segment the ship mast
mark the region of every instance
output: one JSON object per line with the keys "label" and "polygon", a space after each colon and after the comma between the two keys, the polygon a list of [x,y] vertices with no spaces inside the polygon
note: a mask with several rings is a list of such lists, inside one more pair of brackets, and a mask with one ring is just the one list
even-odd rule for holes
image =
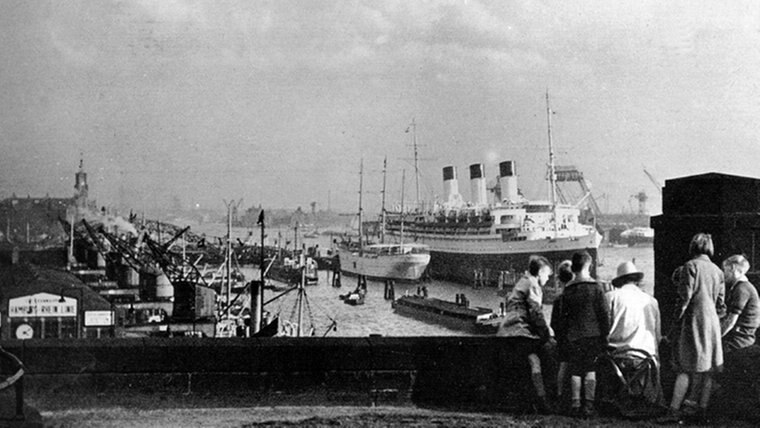
{"label": "ship mast", "polygon": [[404,190],[405,184],[405,170],[402,170],[401,198],[400,217],[401,222],[400,227],[400,238],[401,254],[403,254],[404,228],[404,204],[405,194]]}
{"label": "ship mast", "polygon": [[550,192],[550,198],[552,206],[553,218],[555,238],[557,234],[557,211],[556,188],[556,176],[553,145],[551,127],[551,116],[553,113],[550,107],[548,89],[546,90],[546,105],[548,132],[549,158],[549,164],[548,166],[549,170]]}
{"label": "ship mast", "polygon": [[385,240],[385,232],[386,212],[385,208],[386,194],[386,184],[387,162],[387,155],[384,159],[383,168],[383,184],[382,191],[381,214],[381,232],[380,230],[381,235],[380,239],[383,244]]}
{"label": "ship mast", "polygon": [[362,205],[363,183],[363,157],[360,163],[360,167],[359,200],[358,219],[359,245],[359,252],[360,256],[363,255],[363,241],[362,210],[363,212]]}
{"label": "ship mast", "polygon": [[420,209],[420,198],[419,178],[418,155],[418,147],[416,133],[416,125],[415,118],[413,118],[411,125],[413,137],[414,162],[415,174],[416,196],[416,209]]}

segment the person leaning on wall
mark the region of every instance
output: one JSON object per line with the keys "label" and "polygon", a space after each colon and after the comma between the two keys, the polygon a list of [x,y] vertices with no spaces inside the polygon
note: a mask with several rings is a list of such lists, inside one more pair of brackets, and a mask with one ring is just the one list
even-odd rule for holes
{"label": "person leaning on wall", "polygon": [[536,396],[535,407],[541,413],[551,413],[551,407],[547,398],[541,366],[541,359],[550,359],[551,337],[550,330],[543,314],[543,289],[552,273],[552,267],[548,260],[542,256],[535,255],[530,257],[528,272],[517,283],[507,299],[505,317],[497,332],[497,336],[519,338],[529,350],[528,358],[531,370],[531,377]]}

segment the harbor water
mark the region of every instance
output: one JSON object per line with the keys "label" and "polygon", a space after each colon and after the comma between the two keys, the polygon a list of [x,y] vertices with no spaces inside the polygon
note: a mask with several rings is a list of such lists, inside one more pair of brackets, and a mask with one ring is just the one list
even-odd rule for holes
{"label": "harbor water", "polygon": [[[368,280],[365,305],[351,306],[346,304],[338,297],[356,288],[357,278],[343,275],[341,288],[331,287],[332,272],[320,271],[319,285],[306,287],[302,316],[304,332],[313,327],[315,336],[365,337],[371,335],[394,336],[422,336],[467,335],[467,333],[394,313],[390,301],[384,300],[384,282]],[[418,287],[426,286],[430,297],[454,301],[457,294],[464,293],[472,306],[483,307],[498,311],[500,302],[504,301],[496,287],[475,288],[470,285],[435,280],[418,284],[395,283],[395,297],[416,293]],[[653,293],[654,255],[653,246],[613,247],[603,245],[598,251],[597,279],[608,282],[614,277],[618,264],[633,260],[644,273],[644,290]],[[265,306],[265,310],[276,316],[295,322],[298,314],[296,292],[293,291]],[[319,243],[320,248],[329,248],[330,239],[327,235],[303,240],[308,247]],[[241,269],[247,280],[258,279],[259,275],[257,267],[243,265]],[[268,301],[283,291],[265,290],[264,300]],[[241,238],[250,235],[249,231],[233,230],[233,241],[238,234]],[[226,232],[216,229],[207,234],[214,236],[223,236]],[[551,306],[545,305],[544,311],[549,317]]]}

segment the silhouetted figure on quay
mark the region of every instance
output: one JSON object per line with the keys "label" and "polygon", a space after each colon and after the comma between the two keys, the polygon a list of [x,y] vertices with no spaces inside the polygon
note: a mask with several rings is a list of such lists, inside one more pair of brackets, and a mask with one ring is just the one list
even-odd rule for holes
{"label": "silhouetted figure on quay", "polygon": [[[571,413],[575,416],[592,416],[595,412],[594,404],[596,387],[595,359],[606,349],[609,327],[608,311],[603,296],[603,288],[590,274],[593,259],[589,253],[584,251],[573,254],[572,261],[572,270],[575,277],[565,288],[562,294],[555,303],[553,308],[551,324],[555,334],[560,354],[564,354],[567,360],[571,378]],[[583,401],[581,397],[581,387],[583,387]]]}
{"label": "silhouetted figure on quay", "polygon": [[554,345],[550,335],[550,330],[543,314],[543,288],[552,272],[551,263],[544,257],[535,255],[530,257],[528,273],[519,280],[507,299],[505,318],[497,332],[498,336],[517,338],[523,341],[530,351],[528,358],[531,370],[531,379],[535,389],[537,410],[542,413],[548,413],[550,409],[546,394],[541,366],[541,359],[550,359]]}
{"label": "silhouetted figure on quay", "polygon": [[[670,405],[666,416],[659,420],[664,423],[681,422],[685,419],[705,420],[712,388],[713,374],[721,370],[723,363],[720,318],[725,312],[724,296],[725,290],[723,271],[710,261],[714,248],[711,235],[699,232],[692,238],[689,248],[689,252],[692,258],[674,272],[673,281],[678,290],[679,301],[676,310],[675,325],[673,332],[674,338],[668,338],[673,342],[677,375]],[[690,391],[688,399],[685,394]]]}

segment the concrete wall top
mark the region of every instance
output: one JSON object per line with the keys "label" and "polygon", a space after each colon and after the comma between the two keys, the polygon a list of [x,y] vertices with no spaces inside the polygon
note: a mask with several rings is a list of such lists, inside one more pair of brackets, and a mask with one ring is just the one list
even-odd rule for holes
{"label": "concrete wall top", "polygon": [[667,180],[663,189],[663,215],[720,214],[746,212],[760,212],[760,179],[715,173],[697,175]]}

